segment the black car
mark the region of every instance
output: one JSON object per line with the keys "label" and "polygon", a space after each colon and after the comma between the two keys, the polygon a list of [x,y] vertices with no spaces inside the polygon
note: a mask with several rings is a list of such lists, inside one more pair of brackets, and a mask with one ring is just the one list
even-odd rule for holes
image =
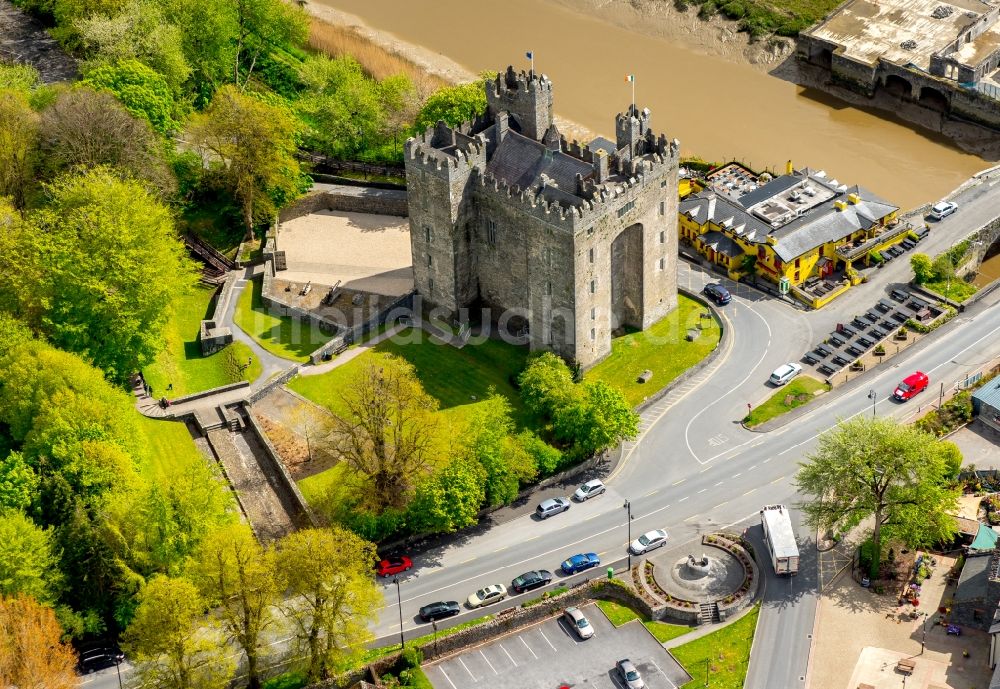
{"label": "black car", "polygon": [[547,570],[535,570],[526,572],[514,579],[511,584],[511,588],[517,593],[520,593],[547,585],[552,581],[553,576],[551,572]]}
{"label": "black car", "polygon": [[423,621],[428,622],[435,620],[454,616],[460,612],[460,607],[458,601],[441,601],[429,604],[420,608],[419,615]]}
{"label": "black car", "polygon": [[106,645],[92,645],[82,649],[79,652],[78,669],[81,674],[88,674],[106,668],[115,666],[124,661],[124,653],[115,645],[110,644]]}
{"label": "black car", "polygon": [[724,305],[730,303],[731,299],[731,293],[720,283],[708,283],[704,289],[704,293],[712,299],[718,305]]}

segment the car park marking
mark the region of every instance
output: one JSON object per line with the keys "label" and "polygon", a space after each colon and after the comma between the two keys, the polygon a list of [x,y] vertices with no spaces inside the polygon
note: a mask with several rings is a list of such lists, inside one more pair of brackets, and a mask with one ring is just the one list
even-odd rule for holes
{"label": "car park marking", "polygon": [[533,656],[537,661],[538,657],[526,642],[524,639],[523,635],[518,637],[520,639],[522,643],[532,656]]}
{"label": "car park marking", "polygon": [[651,664],[655,667],[659,674],[663,676],[668,683],[672,689],[677,689],[676,685],[675,685],[652,658],[650,658]]}
{"label": "car park marking", "polygon": [[518,667],[518,665],[511,655],[503,645],[502,643],[499,643],[500,648],[502,649],[514,666],[514,667]]}
{"label": "car park marking", "polygon": [[472,678],[473,682],[479,682],[475,675],[471,672],[464,662],[460,656],[457,659],[469,675]]}
{"label": "car park marking", "polygon": [[450,678],[441,665],[438,665],[437,667],[448,682],[451,685],[452,689],[458,689],[454,683]]}
{"label": "car park marking", "polygon": [[479,652],[482,657],[490,668],[494,673],[496,676],[498,673],[494,667],[490,662],[485,654],[481,648]]}
{"label": "car park marking", "polygon": [[539,632],[548,645],[551,647],[554,652],[557,651],[557,650],[541,629],[539,626]]}

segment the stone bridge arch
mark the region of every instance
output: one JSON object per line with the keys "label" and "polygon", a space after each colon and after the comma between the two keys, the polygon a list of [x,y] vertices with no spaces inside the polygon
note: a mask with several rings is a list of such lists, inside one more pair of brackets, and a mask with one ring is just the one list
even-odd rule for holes
{"label": "stone bridge arch", "polygon": [[934,110],[938,112],[947,113],[950,109],[950,102],[946,94],[934,87],[926,86],[921,87],[918,103],[926,108]]}
{"label": "stone bridge arch", "polygon": [[885,93],[908,100],[913,98],[913,86],[908,80],[898,75],[891,74],[885,77],[883,86]]}

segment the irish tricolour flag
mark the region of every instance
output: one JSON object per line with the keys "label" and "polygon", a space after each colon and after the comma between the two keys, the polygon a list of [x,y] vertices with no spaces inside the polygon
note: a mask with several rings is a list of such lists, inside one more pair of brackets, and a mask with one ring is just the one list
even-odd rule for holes
{"label": "irish tricolour flag", "polygon": [[634,83],[635,78],[633,74],[630,74],[625,76],[625,81],[629,83]]}

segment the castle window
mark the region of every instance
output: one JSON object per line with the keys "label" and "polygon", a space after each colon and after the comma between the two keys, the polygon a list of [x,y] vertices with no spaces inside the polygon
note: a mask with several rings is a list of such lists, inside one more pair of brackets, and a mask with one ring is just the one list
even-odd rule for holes
{"label": "castle window", "polygon": [[664,215],[665,213],[665,202],[661,201],[660,205],[660,209],[659,211],[660,215]]}
{"label": "castle window", "polygon": [[427,256],[427,266],[432,268],[433,264],[433,257],[430,253]]}
{"label": "castle window", "polygon": [[765,248],[762,246],[758,246],[758,259],[763,261],[766,257]]}
{"label": "castle window", "polygon": [[659,241],[661,244],[665,243],[665,231],[661,231],[659,235]]}
{"label": "castle window", "polygon": [[800,271],[796,271],[794,275],[794,280],[797,284],[800,280]]}
{"label": "castle window", "polygon": [[596,331],[593,327],[590,332],[590,336],[591,340],[595,340],[596,338]]}
{"label": "castle window", "polygon": [[663,270],[665,267],[665,258],[660,258],[659,261],[659,270]]}
{"label": "castle window", "polygon": [[546,282],[546,294],[549,296],[553,295],[552,294],[552,285],[551,281],[547,281],[549,282]]}
{"label": "castle window", "polygon": [[434,286],[434,282],[433,278],[429,278],[428,281],[428,290],[429,292],[433,292]]}
{"label": "castle window", "polygon": [[588,227],[587,231],[587,235],[589,236],[593,234],[593,227]]}
{"label": "castle window", "polygon": [[495,246],[497,241],[497,226],[495,221],[491,219],[487,219],[487,240],[490,246]]}
{"label": "castle window", "polygon": [[595,295],[596,291],[596,280],[592,279],[590,282],[590,293]]}
{"label": "castle window", "polygon": [[543,259],[546,266],[552,266],[552,252],[551,248],[547,247],[543,251]]}
{"label": "castle window", "polygon": [[432,230],[430,226],[425,226],[425,239],[427,243],[431,242],[433,238],[433,234]]}
{"label": "castle window", "polygon": [[589,261],[591,264],[594,263],[594,248],[590,248],[588,253],[589,257]]}
{"label": "castle window", "polygon": [[596,308],[592,308],[591,311],[591,319],[594,320],[596,319]]}
{"label": "castle window", "polygon": [[635,200],[626,202],[622,207],[618,209],[617,213],[617,217],[620,218],[630,211],[635,207]]}

